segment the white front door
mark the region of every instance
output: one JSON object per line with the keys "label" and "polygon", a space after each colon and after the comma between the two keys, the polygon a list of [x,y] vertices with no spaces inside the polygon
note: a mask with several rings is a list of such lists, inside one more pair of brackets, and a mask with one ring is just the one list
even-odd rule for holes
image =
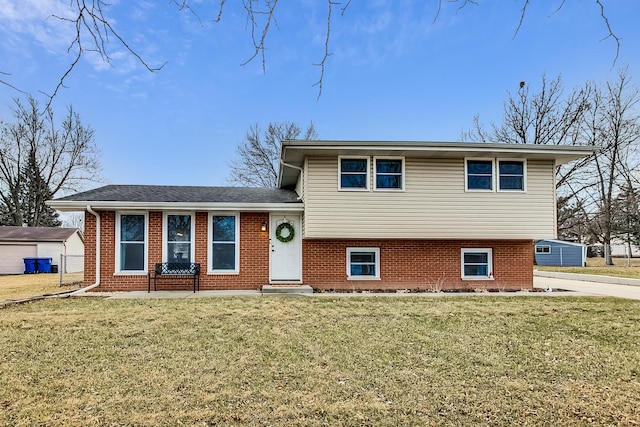
{"label": "white front door", "polygon": [[[302,280],[301,273],[302,264],[301,249],[301,226],[300,216],[295,214],[271,214],[270,225],[270,274],[271,282],[299,282]],[[290,230],[293,230],[293,236],[290,235]]]}

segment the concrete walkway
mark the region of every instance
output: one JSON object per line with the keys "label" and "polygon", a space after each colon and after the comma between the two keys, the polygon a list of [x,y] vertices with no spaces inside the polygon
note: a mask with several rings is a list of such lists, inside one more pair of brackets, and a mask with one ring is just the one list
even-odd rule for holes
{"label": "concrete walkway", "polygon": [[[516,297],[520,296],[541,297],[580,296],[605,296],[640,300],[640,281],[636,279],[624,279],[590,275],[586,281],[584,275],[563,273],[542,272],[536,271],[534,275],[534,288],[551,289],[551,292],[480,292],[398,293],[315,293],[280,295],[286,297],[433,297],[476,296],[501,296]],[[195,293],[191,291],[157,291],[153,292],[139,291],[109,293],[97,292],[87,292],[82,295],[107,297],[111,299],[167,299],[221,297],[260,297],[277,296],[277,294],[269,294],[256,290],[222,290],[218,291],[200,291]]]}
{"label": "concrete walkway", "polygon": [[609,283],[570,279],[566,278],[571,275],[562,272],[564,278],[553,277],[549,277],[545,274],[546,278],[536,274],[534,277],[534,287],[546,289],[548,288],[555,289],[560,289],[578,292],[583,295],[606,296],[640,300],[640,286],[634,285]]}

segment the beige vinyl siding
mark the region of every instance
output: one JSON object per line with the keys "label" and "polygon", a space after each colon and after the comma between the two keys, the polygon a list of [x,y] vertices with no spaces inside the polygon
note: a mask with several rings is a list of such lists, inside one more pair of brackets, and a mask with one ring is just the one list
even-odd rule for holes
{"label": "beige vinyl siding", "polygon": [[553,161],[527,161],[527,192],[479,192],[465,191],[464,159],[427,159],[405,158],[405,191],[338,191],[338,159],[317,157],[308,159],[306,168],[304,234],[305,238],[376,238],[473,239],[534,239],[551,238],[555,237],[554,184]]}

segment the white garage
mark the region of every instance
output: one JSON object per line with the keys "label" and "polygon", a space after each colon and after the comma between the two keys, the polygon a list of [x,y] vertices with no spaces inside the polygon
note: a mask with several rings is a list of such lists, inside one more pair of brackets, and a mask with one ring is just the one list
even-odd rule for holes
{"label": "white garage", "polygon": [[33,257],[37,257],[37,245],[23,244],[0,244],[0,274],[18,274],[23,273],[25,267],[24,265],[23,258]]}
{"label": "white garage", "polygon": [[0,274],[23,274],[25,269],[24,258],[52,258],[52,265],[59,265],[62,256],[67,261],[63,267],[67,273],[84,271],[83,257],[84,253],[84,240],[81,230],[74,228],[25,227],[1,226],[0,231]]}

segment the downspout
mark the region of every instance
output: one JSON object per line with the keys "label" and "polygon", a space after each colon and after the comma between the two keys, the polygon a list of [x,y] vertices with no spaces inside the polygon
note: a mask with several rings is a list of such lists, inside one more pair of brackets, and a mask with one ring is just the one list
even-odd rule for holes
{"label": "downspout", "polygon": [[100,216],[97,212],[92,209],[90,205],[87,205],[86,210],[96,218],[96,261],[96,276],[95,283],[71,293],[70,296],[75,296],[81,294],[94,288],[100,285],[100,253],[101,225]]}
{"label": "downspout", "polygon": [[304,184],[304,169],[298,166],[286,163],[281,159],[280,161],[281,165],[295,169],[300,171],[301,173],[300,180],[301,178],[301,193],[298,197],[297,200],[301,200],[303,199],[304,191],[305,191]]}

